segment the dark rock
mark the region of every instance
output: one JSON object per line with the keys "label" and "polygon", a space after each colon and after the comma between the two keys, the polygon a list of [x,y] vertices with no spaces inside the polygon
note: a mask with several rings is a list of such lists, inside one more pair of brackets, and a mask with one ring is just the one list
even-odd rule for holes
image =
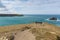
{"label": "dark rock", "polygon": [[38,23],[42,24],[44,22],[36,22],[34,23]]}
{"label": "dark rock", "polygon": [[57,18],[55,17],[51,17],[53,18],[49,18],[49,20],[57,20]]}

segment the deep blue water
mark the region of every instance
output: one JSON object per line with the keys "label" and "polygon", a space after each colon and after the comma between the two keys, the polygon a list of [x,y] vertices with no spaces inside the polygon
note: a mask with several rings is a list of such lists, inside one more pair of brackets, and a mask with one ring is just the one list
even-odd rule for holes
{"label": "deep blue water", "polygon": [[[20,16],[12,17],[0,17],[0,26],[5,26],[9,25],[22,24],[26,24],[31,23],[36,21],[39,22],[47,22],[51,24],[60,25],[60,15],[24,15],[26,16],[22,16],[18,17]],[[50,18],[53,17],[55,17],[59,19],[56,21],[51,21],[46,19]]]}

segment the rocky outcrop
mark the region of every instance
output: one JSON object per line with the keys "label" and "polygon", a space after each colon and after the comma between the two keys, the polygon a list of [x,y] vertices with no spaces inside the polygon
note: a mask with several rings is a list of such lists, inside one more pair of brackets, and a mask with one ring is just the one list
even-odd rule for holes
{"label": "rocky outcrop", "polygon": [[49,18],[49,20],[57,20],[57,18],[56,17],[53,17]]}

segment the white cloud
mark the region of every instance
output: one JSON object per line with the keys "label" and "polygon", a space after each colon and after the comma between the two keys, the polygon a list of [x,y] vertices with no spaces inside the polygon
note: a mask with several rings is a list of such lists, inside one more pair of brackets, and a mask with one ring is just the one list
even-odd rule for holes
{"label": "white cloud", "polygon": [[14,12],[26,14],[30,13],[31,14],[38,14],[36,13],[40,14],[43,13],[41,14],[46,14],[50,13],[48,14],[54,13],[52,14],[57,13],[59,14],[60,12],[60,0],[2,0],[2,2],[6,7],[9,11]]}

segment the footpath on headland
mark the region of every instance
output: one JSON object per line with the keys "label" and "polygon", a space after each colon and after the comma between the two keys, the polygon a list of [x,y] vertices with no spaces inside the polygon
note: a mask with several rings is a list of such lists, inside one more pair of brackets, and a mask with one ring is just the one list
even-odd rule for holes
{"label": "footpath on headland", "polygon": [[[4,40],[2,39],[6,40],[4,39],[13,40],[11,39],[15,40],[19,39],[17,40],[25,40],[23,39],[27,40],[35,40],[36,39],[37,40],[43,39],[44,40],[44,39],[49,40],[50,40],[51,37],[51,40],[53,39],[54,40],[58,38],[60,38],[60,27],[59,27],[55,25],[46,23],[36,22],[37,23],[25,24],[21,24],[15,25],[5,26],[1,26],[0,29],[0,40]],[[22,36],[19,36],[20,35]],[[34,36],[33,37],[33,35],[34,35]],[[41,36],[38,36],[39,35]],[[30,37],[29,38],[29,36],[30,36]],[[34,37],[35,36],[37,37]],[[23,37],[24,37],[25,38],[23,38]],[[27,39],[27,37],[28,37],[28,38]],[[31,37],[32,37],[32,38],[31,39]],[[52,37],[53,37],[53,38],[52,39]],[[34,39],[34,38],[35,38],[35,39]]]}

